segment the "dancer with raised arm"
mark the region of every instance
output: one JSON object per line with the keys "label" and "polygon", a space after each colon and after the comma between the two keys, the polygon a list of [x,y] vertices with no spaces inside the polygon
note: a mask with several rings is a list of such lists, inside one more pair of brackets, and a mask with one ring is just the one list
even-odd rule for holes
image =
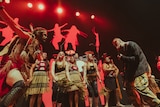
{"label": "dancer with raised arm", "polygon": [[56,50],[60,50],[59,47],[58,43],[64,38],[66,38],[62,35],[61,31],[62,33],[61,29],[67,25],[69,23],[66,23],[60,26],[58,25],[60,24],[56,23],[53,29],[49,30],[48,31],[48,32],[53,31],[54,31],[54,35],[52,40],[52,44]]}
{"label": "dancer with raised arm", "polygon": [[[31,96],[30,99],[29,107],[34,107],[35,103],[38,105],[37,106],[37,107],[41,107],[42,103],[42,94],[44,94],[44,93],[49,91],[49,61],[47,59],[47,53],[43,52],[40,51],[37,56],[36,62],[33,64],[32,65],[32,66],[30,70],[30,80],[31,82],[28,88],[27,89],[26,94]],[[36,97],[37,99],[37,103],[36,102]]]}
{"label": "dancer with raised arm", "polygon": [[33,32],[31,32],[23,31],[20,26],[15,23],[12,18],[5,10],[3,6],[0,6],[0,16],[4,22],[5,21],[8,24],[17,35],[12,39],[10,43],[6,45],[2,51],[0,52],[0,56],[3,56],[2,63],[3,61],[3,66],[0,71],[0,75],[1,79],[0,84],[0,97],[2,98],[0,102],[0,107],[4,107],[13,106],[18,99],[18,98],[24,94],[26,89],[26,85],[28,84],[30,76],[29,74],[29,70],[32,64],[34,64],[36,56],[37,51],[42,49],[40,44],[46,41],[47,37],[47,31],[45,28],[39,27],[35,28]]}
{"label": "dancer with raised arm", "polygon": [[76,46],[79,45],[78,38],[77,39],[78,33],[81,37],[82,36],[86,38],[88,35],[81,31],[74,25],[72,25],[70,29],[66,30],[63,30],[63,32],[68,32],[65,36],[65,42],[64,47],[66,51],[68,46],[68,45],[70,42],[72,46],[74,51],[76,51]]}

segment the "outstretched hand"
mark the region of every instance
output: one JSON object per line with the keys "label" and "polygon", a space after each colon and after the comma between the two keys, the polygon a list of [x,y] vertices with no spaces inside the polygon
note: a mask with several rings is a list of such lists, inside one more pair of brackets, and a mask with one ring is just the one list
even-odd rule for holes
{"label": "outstretched hand", "polygon": [[117,57],[119,61],[123,55],[122,54],[118,54]]}

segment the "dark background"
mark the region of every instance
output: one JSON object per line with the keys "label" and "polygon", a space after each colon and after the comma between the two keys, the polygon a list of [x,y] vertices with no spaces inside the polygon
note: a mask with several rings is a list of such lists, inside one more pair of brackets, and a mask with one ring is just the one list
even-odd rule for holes
{"label": "dark background", "polygon": [[[106,52],[113,57],[117,65],[122,69],[120,62],[116,58],[117,53],[111,42],[114,37],[119,37],[125,41],[132,40],[136,42],[140,45],[144,52],[148,60],[148,61],[152,68],[153,72],[158,79],[160,74],[156,67],[157,60],[157,56],[160,55],[160,29],[159,31],[160,25],[160,0],[11,0],[11,4],[5,4],[6,11],[10,14],[13,18],[18,17],[20,20],[19,24],[29,29],[29,24],[32,23],[34,27],[39,26],[45,27],[47,29],[53,28],[55,23],[59,23],[61,25],[67,22],[69,24],[64,29],[70,28],[71,25],[76,25],[78,29],[88,34],[88,38],[85,39],[78,35],[80,45],[77,47],[77,51],[81,56],[83,53],[91,48],[88,44],[96,42],[94,36],[91,31],[92,27],[95,26],[98,33],[99,33],[101,46],[100,47],[99,57],[105,52]],[[38,11],[35,6],[31,9],[27,8],[26,3],[30,1],[36,4],[40,1],[45,3],[46,7],[45,11]],[[65,9],[65,13],[61,16],[57,15],[58,14],[54,11],[59,4]],[[83,19],[74,15],[76,11],[80,11],[83,16]],[[91,20],[90,17],[91,14],[95,14],[96,17],[95,20]],[[49,34],[49,38],[52,38],[52,34]],[[48,51],[51,51],[51,48],[47,47]],[[57,53],[53,51],[49,53]]]}

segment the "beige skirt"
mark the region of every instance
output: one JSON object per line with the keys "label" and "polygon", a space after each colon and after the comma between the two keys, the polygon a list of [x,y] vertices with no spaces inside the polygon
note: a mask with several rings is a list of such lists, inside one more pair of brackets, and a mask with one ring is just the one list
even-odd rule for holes
{"label": "beige skirt", "polygon": [[58,81],[62,80],[67,79],[66,72],[67,71],[62,71],[60,72],[59,72],[55,74],[58,78]]}
{"label": "beige skirt", "polygon": [[67,91],[69,91],[67,92],[74,91],[78,90],[84,86],[82,82],[82,77],[80,72],[78,71],[71,71],[70,74],[70,78],[73,84],[71,84],[70,88],[69,86]]}
{"label": "beige skirt", "polygon": [[46,71],[35,71],[33,74],[33,78],[29,86],[29,87],[26,92],[27,95],[40,94],[42,94],[49,91],[49,79],[48,75]]}

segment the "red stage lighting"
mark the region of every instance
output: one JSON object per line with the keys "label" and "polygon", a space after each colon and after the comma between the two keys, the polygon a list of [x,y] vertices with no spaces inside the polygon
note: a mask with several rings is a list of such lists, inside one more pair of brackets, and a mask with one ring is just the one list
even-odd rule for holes
{"label": "red stage lighting", "polygon": [[44,4],[40,3],[39,2],[38,7],[40,10],[44,10],[45,8]]}
{"label": "red stage lighting", "polygon": [[91,19],[95,19],[95,15],[91,15]]}
{"label": "red stage lighting", "polygon": [[59,7],[57,9],[57,13],[60,14],[64,13],[63,12],[63,8]]}
{"label": "red stage lighting", "polygon": [[34,7],[33,6],[33,4],[29,2],[28,4],[27,2],[27,6],[30,8]]}
{"label": "red stage lighting", "polygon": [[80,12],[76,12],[75,14],[76,16],[80,16]]}

